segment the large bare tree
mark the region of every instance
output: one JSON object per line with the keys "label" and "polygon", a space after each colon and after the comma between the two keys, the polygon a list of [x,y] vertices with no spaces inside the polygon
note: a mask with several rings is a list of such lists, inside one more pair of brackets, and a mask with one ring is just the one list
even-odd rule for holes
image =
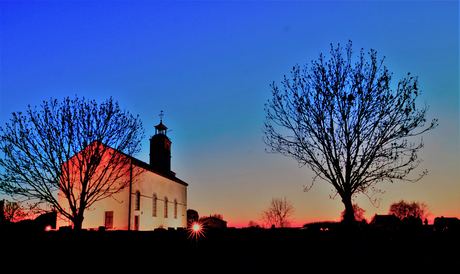
{"label": "large bare tree", "polygon": [[[120,109],[119,105],[111,98],[100,104],[76,96],[75,99],[65,98],[61,103],[57,100],[44,101],[40,107],[33,108],[29,106],[25,114],[18,112],[13,113],[11,122],[0,128],[0,150],[3,154],[0,160],[0,191],[14,197],[30,199],[49,203],[62,215],[72,221],[75,229],[80,229],[83,221],[84,211],[97,201],[107,198],[123,189],[129,182],[127,176],[136,176],[140,171],[133,171],[131,164],[132,156],[140,151],[140,143],[144,133],[140,119]],[[59,202],[58,194],[69,203],[65,208]]]}
{"label": "large bare tree", "polygon": [[407,176],[421,163],[416,154],[423,146],[423,139],[418,143],[408,142],[408,138],[419,135],[437,126],[437,119],[433,120],[429,126],[425,126],[428,107],[417,109],[415,103],[420,94],[417,77],[413,77],[409,74],[400,80],[396,87],[390,86],[392,75],[383,64],[383,60],[378,60],[376,51],[371,49],[367,55],[370,60],[366,62],[366,54],[362,48],[355,63],[352,60],[352,44],[350,40],[343,53],[343,48],[339,45],[335,48],[331,45],[331,57],[328,61],[323,54],[308,67],[293,66],[290,79],[285,76],[281,88],[272,83],[272,99],[265,105],[266,119],[264,126],[264,142],[271,148],[270,152],[277,153],[294,158],[302,166],[306,165],[316,174],[311,184],[304,188],[309,191],[317,177],[333,185],[335,193],[332,197],[339,195],[344,203],[346,212],[344,218],[346,222],[353,223],[354,217],[352,198],[359,193],[364,193],[373,201],[372,195],[380,191],[376,186],[377,182],[399,180],[417,181],[425,175],[426,171],[413,178]]}

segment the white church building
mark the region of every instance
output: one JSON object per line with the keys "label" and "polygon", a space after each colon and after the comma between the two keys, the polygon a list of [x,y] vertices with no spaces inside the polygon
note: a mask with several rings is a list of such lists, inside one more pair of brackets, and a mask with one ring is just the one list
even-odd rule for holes
{"label": "white church building", "polygon": [[[187,188],[188,184],[176,177],[175,173],[170,170],[171,154],[171,142],[167,135],[167,127],[160,121],[159,125],[155,126],[155,133],[150,140],[150,165],[133,157],[130,162],[143,171],[129,183],[129,187],[125,187],[122,191],[109,197],[94,203],[90,209],[85,210],[82,229],[97,229],[104,226],[106,230],[152,230],[158,228],[185,228],[187,224]],[[72,225],[69,220],[62,218],[57,218],[57,228]],[[68,209],[68,201],[59,194],[59,204]]]}

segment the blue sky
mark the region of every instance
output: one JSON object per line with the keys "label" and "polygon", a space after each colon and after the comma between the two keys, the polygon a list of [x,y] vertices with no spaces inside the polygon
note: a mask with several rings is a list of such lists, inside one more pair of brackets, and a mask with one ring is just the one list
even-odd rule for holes
{"label": "blue sky", "polygon": [[313,174],[306,168],[299,168],[294,160],[280,155],[267,154],[262,139],[264,104],[271,95],[269,84],[274,81],[279,83],[295,64],[305,64],[318,57],[320,52],[327,54],[331,43],[344,45],[351,39],[355,50],[374,48],[380,57],[386,56],[385,64],[393,74],[393,85],[408,72],[418,76],[422,94],[420,106],[426,102],[430,107],[428,119],[439,118],[440,127],[424,136],[425,150],[419,154],[424,160],[419,170],[428,169],[429,175],[416,184],[398,183],[384,183],[379,186],[385,191],[379,208],[374,208],[364,196],[357,199],[369,219],[376,213],[386,214],[390,203],[402,199],[423,201],[432,207],[433,216],[458,216],[460,210],[459,161],[459,5],[457,1],[317,1],[229,1],[11,1],[1,1],[1,54],[0,125],[6,124],[13,111],[25,110],[29,104],[35,106],[48,99],[78,96],[102,101],[111,96],[125,109],[141,116],[146,132],[142,152],[137,158],[148,162],[148,140],[159,121],[160,110],[164,111],[163,123],[172,130],[169,134],[172,140],[172,168],[180,178],[189,183],[187,207],[195,209],[202,215],[220,213],[232,225],[245,225],[251,220],[258,222],[260,211],[266,207],[272,197],[288,197],[296,208],[296,219],[299,224],[309,221],[338,219],[343,206],[339,199],[329,200],[330,185],[318,181],[310,192],[304,194],[302,186],[310,184]]}

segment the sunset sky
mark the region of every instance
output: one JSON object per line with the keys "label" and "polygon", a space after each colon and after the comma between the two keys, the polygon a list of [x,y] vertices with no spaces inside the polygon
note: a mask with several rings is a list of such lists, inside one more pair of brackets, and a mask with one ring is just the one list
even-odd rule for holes
{"label": "sunset sky", "polygon": [[278,85],[297,63],[303,65],[318,57],[319,53],[329,54],[330,43],[344,45],[351,39],[355,50],[375,48],[379,57],[386,56],[385,64],[393,74],[393,87],[408,72],[418,77],[422,95],[418,106],[429,105],[428,120],[439,118],[439,127],[423,136],[425,147],[418,155],[424,160],[413,176],[428,168],[428,175],[417,183],[385,182],[378,185],[386,193],[379,196],[382,200],[378,208],[374,207],[365,196],[358,196],[356,202],[366,210],[365,216],[369,221],[374,214],[386,214],[391,203],[401,200],[426,202],[431,208],[430,224],[435,216],[460,217],[459,62],[459,1],[317,1],[237,1],[167,1],[2,1],[0,5],[1,15],[1,68],[0,127],[9,121],[12,111],[25,111],[28,105],[37,106],[44,100],[78,96],[102,102],[111,96],[125,109],[141,118],[146,132],[142,152],[136,157],[148,163],[149,139],[159,121],[160,110],[164,111],[163,123],[171,130],[168,134],[172,141],[172,169],[178,177],[188,183],[188,208],[197,210],[200,215],[222,214],[229,226],[247,226],[249,221],[260,222],[260,212],[267,207],[272,197],[288,197],[296,208],[294,226],[300,226],[307,222],[339,220],[343,205],[339,198],[331,201],[332,186],[318,179],[310,192],[303,192],[303,186],[310,184],[314,175],[307,167],[299,168],[295,160],[279,155],[266,153],[262,130],[264,119],[264,104],[271,96],[270,84],[275,81]]}

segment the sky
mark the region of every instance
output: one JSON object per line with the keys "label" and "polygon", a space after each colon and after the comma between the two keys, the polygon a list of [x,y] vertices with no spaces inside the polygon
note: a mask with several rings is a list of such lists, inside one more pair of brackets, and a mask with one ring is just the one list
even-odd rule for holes
{"label": "sky", "polygon": [[260,212],[267,208],[271,199],[277,197],[290,199],[296,209],[292,226],[299,226],[309,222],[339,220],[344,207],[340,199],[330,199],[333,186],[318,180],[308,193],[302,189],[310,184],[314,175],[307,167],[300,168],[294,159],[280,155],[266,153],[263,140],[264,105],[271,96],[270,83],[279,83],[295,64],[305,65],[322,53],[328,55],[331,43],[344,45],[352,39],[354,51],[375,49],[393,75],[392,87],[409,72],[418,77],[422,95],[417,106],[429,105],[428,121],[437,117],[440,126],[422,136],[426,147],[418,154],[423,161],[413,176],[428,168],[428,175],[416,183],[398,182],[382,182],[377,186],[386,192],[378,196],[381,200],[379,207],[373,206],[366,196],[358,196],[355,202],[366,211],[365,216],[369,221],[375,214],[387,214],[390,204],[401,200],[426,202],[431,208],[430,224],[435,216],[460,217],[459,62],[459,2],[453,1],[195,1],[1,1],[0,58],[0,126],[4,125],[15,111],[25,111],[28,105],[37,106],[44,100],[78,96],[102,102],[111,96],[124,109],[141,118],[146,134],[138,159],[148,162],[149,139],[160,119],[160,110],[164,111],[163,123],[171,130],[168,134],[172,142],[171,167],[178,177],[188,183],[188,208],[197,210],[200,215],[222,214],[229,226],[242,227],[252,221],[260,223]]}

